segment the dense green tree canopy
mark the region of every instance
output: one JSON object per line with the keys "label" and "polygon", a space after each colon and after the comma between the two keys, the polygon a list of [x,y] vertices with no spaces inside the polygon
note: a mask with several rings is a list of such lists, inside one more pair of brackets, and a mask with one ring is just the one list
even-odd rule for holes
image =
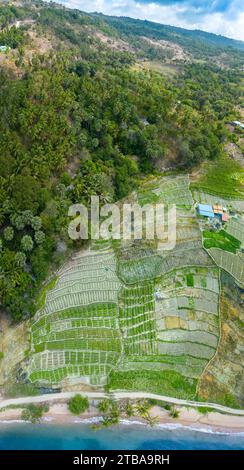
{"label": "dense green tree canopy", "polygon": [[[44,54],[36,53],[32,59],[19,66],[17,74],[6,67],[0,69],[0,301],[15,319],[34,313],[33,302],[42,282],[51,269],[59,265],[67,254],[58,248],[62,242],[68,252],[75,246],[67,235],[68,209],[71,204],[79,202],[87,203],[91,195],[99,195],[103,201],[114,201],[125,196],[135,188],[143,176],[169,168],[186,170],[207,159],[212,160],[221,155],[224,141],[228,136],[225,124],[241,94],[239,69],[222,69],[206,63],[187,64],[174,78],[168,80],[161,74],[132,67],[133,63],[146,52],[141,49],[136,56],[129,51],[114,50],[105,46],[92,34],[88,34],[81,27],[97,28],[112,37],[119,37],[121,26],[115,21],[107,22],[100,16],[81,14],[52,6],[48,7],[36,2],[36,9],[0,7],[0,18],[6,29],[0,33],[0,40],[19,51],[28,46],[28,30],[12,26],[16,20],[27,16],[35,19],[39,35],[54,34],[56,48]],[[127,34],[128,24],[122,34]]]}

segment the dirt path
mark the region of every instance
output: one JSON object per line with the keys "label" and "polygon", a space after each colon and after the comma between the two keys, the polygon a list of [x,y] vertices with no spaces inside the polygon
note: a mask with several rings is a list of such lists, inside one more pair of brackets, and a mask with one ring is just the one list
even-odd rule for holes
{"label": "dirt path", "polygon": [[[166,396],[156,394],[141,392],[114,392],[109,394],[101,392],[85,392],[86,396],[91,399],[97,399],[106,397],[110,396],[115,399],[152,399],[161,400],[165,402],[170,403],[181,406],[202,407],[207,407],[228,414],[239,416],[244,416],[244,410],[238,409],[233,409],[222,405],[205,402],[204,403],[187,400],[184,400]],[[62,400],[66,400],[72,398],[77,392],[64,392],[60,393],[48,394],[37,396],[25,397],[12,399],[0,400],[0,409],[6,408],[6,407],[14,405],[19,405],[31,403],[52,402],[57,402]]]}

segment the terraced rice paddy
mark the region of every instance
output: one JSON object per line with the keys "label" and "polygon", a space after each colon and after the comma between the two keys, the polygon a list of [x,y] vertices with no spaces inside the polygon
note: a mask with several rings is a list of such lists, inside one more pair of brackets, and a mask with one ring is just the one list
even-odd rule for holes
{"label": "terraced rice paddy", "polygon": [[161,202],[166,205],[175,204],[178,206],[185,206],[189,207],[193,205],[193,201],[191,193],[189,190],[189,179],[188,175],[184,175],[173,178],[171,177],[165,177],[147,182],[143,187],[138,193],[138,201],[140,204],[142,206],[149,203],[159,203]]}
{"label": "terraced rice paddy", "polygon": [[231,208],[236,211],[240,212],[244,212],[244,199],[225,198],[218,195],[211,194],[198,190],[193,190],[193,196],[195,200],[199,202],[199,203],[212,205],[217,204]]}
{"label": "terraced rice paddy", "polygon": [[122,248],[118,263],[118,274],[121,280],[127,284],[132,284],[139,281],[144,281],[157,278],[177,268],[182,267],[192,266],[194,258],[194,265],[199,266],[213,266],[213,262],[202,246],[202,237],[197,220],[196,216],[192,208],[183,208],[177,206],[176,243],[174,248],[170,250],[163,249],[160,244],[156,244],[153,248],[147,247],[146,243],[142,241],[139,253],[134,249],[133,244],[129,245],[127,243]]}
{"label": "terraced rice paddy", "polygon": [[120,292],[120,327],[123,334],[124,344],[124,350],[125,356],[132,354],[140,355],[157,353],[156,331],[155,314],[155,296],[154,292],[155,290],[153,282],[143,284],[138,284],[132,287],[124,287]]}
{"label": "terraced rice paddy", "polygon": [[236,254],[231,253],[217,248],[212,248],[208,250],[210,255],[218,266],[222,269],[229,273],[236,281],[240,286],[244,286],[244,253],[240,252]]}
{"label": "terraced rice paddy", "polygon": [[58,280],[54,288],[47,293],[45,307],[37,313],[32,328],[32,348],[34,352],[30,366],[30,381],[38,382],[58,383],[66,377],[74,378],[79,376],[85,382],[98,384],[106,383],[106,378],[110,371],[119,361],[122,349],[121,335],[118,325],[118,293],[121,284],[116,274],[116,262],[114,254],[109,252],[100,254],[91,252],[85,255],[77,256],[60,271]]}
{"label": "terraced rice paddy", "polygon": [[[185,365],[176,364],[176,369],[185,374],[190,376],[197,377],[200,369],[204,367],[209,359],[214,355],[217,346],[219,334],[219,285],[218,272],[215,268],[206,270],[205,268],[190,268],[192,269],[178,270],[162,279],[157,288],[156,297],[156,311],[157,327],[158,349],[161,354],[167,354],[167,356],[179,356],[183,355],[186,359]],[[189,275],[191,275],[193,285],[189,287]],[[194,363],[190,360],[194,357]]]}
{"label": "terraced rice paddy", "polygon": [[241,219],[233,219],[233,218],[228,222],[227,229],[228,233],[229,233],[241,242],[242,245],[244,245],[244,219],[240,220]]}
{"label": "terraced rice paddy", "polygon": [[215,354],[219,338],[219,294],[220,286],[218,268],[193,267],[176,270],[165,275],[155,281],[155,321],[156,339],[154,339],[154,353],[143,354],[141,350],[139,354],[129,354],[124,356],[118,370],[113,370],[110,377],[110,387],[114,389],[119,388],[133,390],[149,390],[161,393],[170,394],[174,392],[175,396],[193,398],[196,392],[197,382],[209,361]]}
{"label": "terraced rice paddy", "polygon": [[[202,235],[194,208],[188,176],[155,179],[146,183],[138,193],[138,201],[142,204],[153,202],[168,204],[176,203],[177,209],[176,246],[168,252],[158,245],[158,241],[119,241],[114,245],[107,241],[94,243],[90,251],[76,256],[59,271],[56,284],[46,293],[45,305],[37,312],[32,325],[31,336],[32,353],[28,371],[30,381],[40,384],[58,385],[74,381],[102,387],[106,384],[111,389],[144,390],[186,398],[195,398],[199,379],[218,347],[220,326],[219,315],[220,280],[219,267],[231,273],[240,285],[243,281],[243,255],[239,250],[236,255],[216,248],[204,249],[202,243]],[[240,222],[229,221],[228,232],[243,243],[242,226]]]}

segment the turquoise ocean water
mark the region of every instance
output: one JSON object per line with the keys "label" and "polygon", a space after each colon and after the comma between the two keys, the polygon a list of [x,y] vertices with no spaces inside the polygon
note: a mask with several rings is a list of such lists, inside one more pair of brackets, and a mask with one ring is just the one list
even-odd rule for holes
{"label": "turquoise ocean water", "polygon": [[235,450],[244,449],[244,433],[234,434],[223,434],[198,431],[181,428],[176,425],[173,429],[166,427],[159,427],[151,428],[137,424],[122,424],[112,428],[95,431],[91,429],[91,425],[78,423],[65,425],[49,424],[51,423],[35,425],[20,423],[5,424],[0,423],[0,450],[38,449],[49,450],[59,450],[63,449],[80,450],[154,450],[211,449],[222,450],[226,449]]}

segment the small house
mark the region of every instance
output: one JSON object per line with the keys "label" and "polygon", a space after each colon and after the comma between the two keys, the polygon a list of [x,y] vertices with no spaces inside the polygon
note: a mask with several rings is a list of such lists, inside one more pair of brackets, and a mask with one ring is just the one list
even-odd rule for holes
{"label": "small house", "polygon": [[1,52],[5,53],[9,51],[10,48],[8,47],[10,46],[0,45],[0,52]]}
{"label": "small house", "polygon": [[224,213],[222,213],[222,222],[228,222],[229,218],[228,214]]}
{"label": "small house", "polygon": [[239,121],[233,121],[232,124],[237,127],[239,127],[243,129],[244,129],[244,124]]}
{"label": "small house", "polygon": [[213,205],[213,208],[214,214],[218,214],[222,215],[223,213],[223,207],[221,206],[222,205],[217,204]]}
{"label": "small house", "polygon": [[197,211],[200,216],[208,217],[209,218],[214,218],[214,213],[213,209],[211,205],[202,204],[198,204]]}

